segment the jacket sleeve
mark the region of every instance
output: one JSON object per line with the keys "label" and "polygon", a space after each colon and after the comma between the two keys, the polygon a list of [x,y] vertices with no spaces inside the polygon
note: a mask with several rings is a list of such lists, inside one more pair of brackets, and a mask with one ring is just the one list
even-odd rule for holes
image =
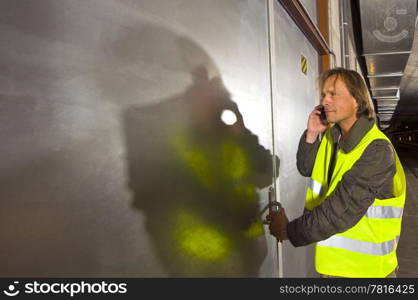
{"label": "jacket sleeve", "polygon": [[307,211],[300,217],[292,221],[288,224],[287,231],[289,239],[293,246],[297,247],[307,245],[314,242],[324,240],[337,233],[343,232],[354,226],[365,214],[370,205],[373,203],[375,198],[384,199],[393,197],[393,177],[396,171],[395,159],[392,147],[386,140],[375,140],[365,150],[361,157],[353,166],[350,170],[345,173],[332,194],[320,205],[315,208],[311,211]]}
{"label": "jacket sleeve", "polygon": [[300,139],[297,154],[297,169],[301,175],[307,177],[311,176],[317,152],[319,148],[320,142],[319,137],[315,142],[311,144],[306,142],[306,134],[307,130],[305,130]]}

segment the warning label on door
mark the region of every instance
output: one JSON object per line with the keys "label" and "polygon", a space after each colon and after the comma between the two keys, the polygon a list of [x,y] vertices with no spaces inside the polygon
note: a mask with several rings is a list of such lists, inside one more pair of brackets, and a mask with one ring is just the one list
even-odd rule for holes
{"label": "warning label on door", "polygon": [[301,56],[301,69],[302,73],[305,73],[303,74],[307,75],[307,60],[302,54]]}

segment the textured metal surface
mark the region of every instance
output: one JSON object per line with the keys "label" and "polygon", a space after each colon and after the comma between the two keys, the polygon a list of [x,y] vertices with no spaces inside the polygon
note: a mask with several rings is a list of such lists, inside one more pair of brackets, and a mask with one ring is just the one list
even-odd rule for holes
{"label": "textured metal surface", "polygon": [[370,85],[373,90],[373,88],[384,87],[397,87],[399,88],[402,76],[389,76],[387,77],[375,77],[369,78]]}
{"label": "textured metal surface", "polygon": [[[267,201],[267,187],[271,184],[272,144],[267,45],[266,4],[263,0],[202,1],[74,0],[60,1],[51,0],[5,1],[0,2],[0,110],[1,128],[0,236],[2,247],[0,275],[4,277],[77,276],[252,276],[275,276],[277,263],[272,249],[276,242],[260,226],[260,204]],[[233,126],[221,121],[222,112],[227,110],[237,119]]]}
{"label": "textured metal surface", "polygon": [[[376,110],[380,118],[380,122],[381,121],[389,120],[392,119],[382,115],[380,114],[387,113],[393,115],[397,107],[399,100],[393,100],[395,99],[389,100],[377,99],[377,108]],[[385,128],[389,127],[389,124],[381,124],[382,128],[385,127]]]}
{"label": "textured metal surface", "polygon": [[395,109],[387,108],[383,108],[378,110],[379,114],[388,113],[392,115],[393,115],[393,113]]}
{"label": "textured metal surface", "polygon": [[295,23],[304,34],[306,38],[310,41],[315,48],[321,55],[330,54],[332,51],[316,25],[316,24],[305,8],[300,2],[299,0],[294,0],[290,1],[284,0],[279,0],[279,2],[293,20]]}
{"label": "textured metal surface", "polygon": [[313,22],[314,24],[318,26],[317,12],[316,1],[306,0],[300,0],[300,2],[303,6],[307,12],[310,18]]}
{"label": "textured metal surface", "polygon": [[374,98],[385,97],[394,97],[397,95],[398,91],[398,89],[396,88],[391,88],[389,89],[382,89],[372,90],[372,95]]}
{"label": "textured metal surface", "polygon": [[396,107],[397,103],[398,105],[399,99],[392,99],[382,100],[378,99],[377,102],[377,103],[379,107],[382,106],[387,106]]}
{"label": "textured metal surface", "polygon": [[409,51],[412,45],[415,27],[416,5],[416,0],[360,0],[361,17],[364,53],[388,52],[397,51]]}
{"label": "textured metal surface", "polygon": [[372,56],[374,55],[369,55],[365,57],[367,66],[368,74],[371,75],[383,74],[390,73],[403,72],[409,57],[409,53],[405,54],[387,55],[380,55]]}
{"label": "textured metal surface", "polygon": [[379,117],[381,121],[387,122],[391,120],[392,118],[392,114],[388,113],[390,114],[384,113],[379,113]]}
{"label": "textured metal surface", "polygon": [[[362,31],[363,50],[365,55],[368,75],[377,76],[390,73],[403,73],[408,60],[413,41],[416,21],[417,3],[415,0],[359,0]],[[370,78],[370,83],[372,90],[372,96],[375,98],[388,97],[399,97],[400,79],[392,77],[390,79],[386,78]],[[395,86],[398,90],[391,91],[387,90],[375,90],[378,88],[391,88]],[[382,115],[378,112],[381,120],[387,120],[389,115]]]}
{"label": "textured metal surface", "polygon": [[[303,211],[307,180],[299,174],[296,167],[296,154],[300,136],[306,127],[308,114],[319,101],[317,88],[318,64],[318,54],[298,28],[284,11],[280,5],[276,5],[276,13],[275,25],[276,29],[275,42],[275,77],[277,81],[273,87],[277,96],[275,100],[275,132],[277,137],[276,144],[281,161],[280,168],[280,174],[278,184],[280,188],[280,199],[290,220],[302,215]],[[283,246],[282,256],[283,266],[283,273],[285,277],[314,277],[316,273],[313,264],[313,246],[295,248],[286,242]],[[300,63],[301,55],[307,58],[307,75],[302,73]]]}
{"label": "textured metal surface", "polygon": [[415,36],[411,54],[405,69],[405,74],[403,77],[401,82],[400,97],[401,98],[394,117],[394,123],[392,129],[395,130],[404,128],[404,124],[412,124],[417,122],[418,110],[418,103],[417,99],[418,91],[418,31],[415,29]]}

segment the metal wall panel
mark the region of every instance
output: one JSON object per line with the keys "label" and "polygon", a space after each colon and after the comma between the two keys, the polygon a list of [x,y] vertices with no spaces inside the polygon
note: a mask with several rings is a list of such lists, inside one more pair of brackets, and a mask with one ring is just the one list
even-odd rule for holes
{"label": "metal wall panel", "polygon": [[0,117],[1,159],[0,210],[2,250],[0,277],[101,276],[277,276],[276,243],[265,231],[260,222],[260,208],[267,195],[267,188],[271,183],[272,143],[267,36],[266,2],[262,0],[168,1],[126,0],[2,1],[0,5]]}
{"label": "metal wall panel", "polygon": [[[317,88],[318,66],[318,56],[316,51],[280,5],[276,3],[275,10],[275,45],[274,78],[277,79],[273,83],[275,107],[274,114],[275,134],[277,138],[275,141],[281,162],[280,167],[280,175],[278,180],[279,192],[279,198],[286,210],[287,216],[291,220],[302,215],[303,211],[307,180],[299,174],[296,165],[296,154],[300,137],[306,128],[308,114],[319,101]],[[313,246],[295,248],[288,242],[284,242],[282,251],[283,273],[284,277],[314,277],[316,273],[313,264]],[[302,73],[301,56],[307,58],[307,74]]]}

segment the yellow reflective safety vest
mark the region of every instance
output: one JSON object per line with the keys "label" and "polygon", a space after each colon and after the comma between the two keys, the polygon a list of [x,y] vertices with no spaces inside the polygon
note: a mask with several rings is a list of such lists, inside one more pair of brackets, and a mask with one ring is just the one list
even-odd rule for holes
{"label": "yellow reflective safety vest", "polygon": [[[317,243],[315,249],[315,266],[318,273],[341,277],[385,277],[393,271],[398,265],[396,254],[396,250],[401,230],[401,224],[406,191],[406,182],[403,168],[395,151],[396,171],[393,180],[393,189],[394,197],[387,199],[375,199],[365,214],[356,225],[342,233],[336,234],[327,239]],[[339,149],[336,158],[335,167],[329,185],[327,181],[332,149],[332,140],[329,128],[325,133],[317,153],[305,200],[305,208],[311,210],[325,201],[333,192],[345,173],[350,170],[363,153],[367,146],[376,139],[390,140],[374,125],[353,150],[347,153]]]}

